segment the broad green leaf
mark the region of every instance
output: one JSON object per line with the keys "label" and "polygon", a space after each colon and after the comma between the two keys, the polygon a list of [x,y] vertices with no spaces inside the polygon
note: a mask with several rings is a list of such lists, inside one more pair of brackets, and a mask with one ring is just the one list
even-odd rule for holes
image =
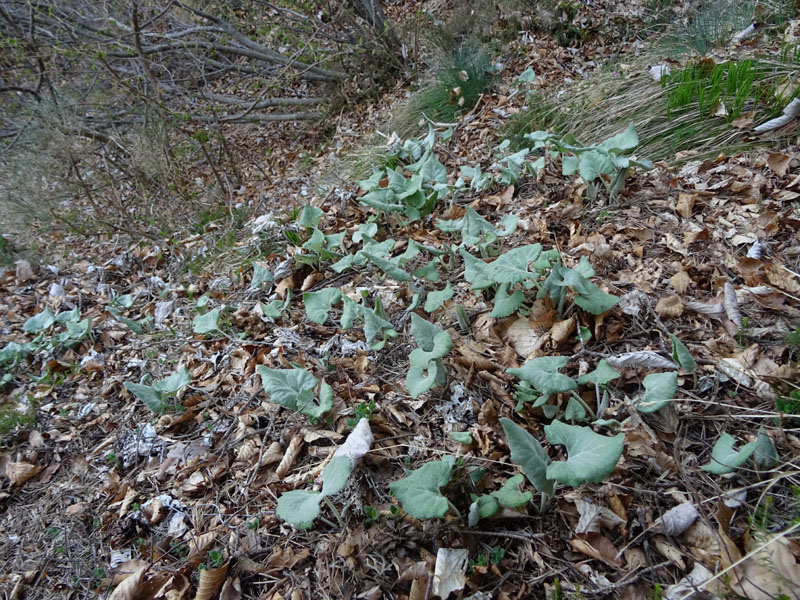
{"label": "broad green leaf", "polygon": [[657,411],[666,406],[675,398],[678,386],[677,379],[678,373],[674,371],[663,373],[654,373],[649,375],[644,378],[643,383],[646,391],[642,399],[636,404],[636,408],[641,412],[646,413],[651,413]]}
{"label": "broad green leaf", "polygon": [[360,223],[357,230],[352,235],[352,241],[355,243],[360,243],[366,239],[373,239],[378,230],[378,225],[373,222],[369,223]]}
{"label": "broad green leaf", "polygon": [[598,364],[595,370],[585,374],[577,379],[576,381],[579,385],[588,384],[596,384],[601,386],[606,384],[611,381],[620,377],[620,374],[603,359]]}
{"label": "broad green leaf", "polygon": [[624,154],[636,148],[640,142],[633,122],[631,122],[625,131],[609,138],[597,145],[597,148],[602,149],[615,154]]}
{"label": "broad green leaf", "polygon": [[[472,527],[482,518],[490,518],[496,515],[500,509],[500,504],[497,498],[492,495],[482,495],[477,498],[473,504],[477,510],[477,514],[475,519],[470,518],[469,526]],[[470,508],[470,517],[472,517],[472,505]]]}
{"label": "broad green leaf", "polygon": [[342,293],[338,288],[325,288],[315,292],[304,292],[303,296],[303,300],[307,316],[312,321],[321,325],[325,323],[328,319],[328,313],[334,305],[341,301]]}
{"label": "broad green leaf", "polygon": [[516,290],[511,294],[506,293],[510,284],[504,283],[499,285],[495,293],[493,309],[489,315],[493,318],[505,318],[517,311],[525,299],[524,293],[520,290]]}
{"label": "broad green leaf", "polygon": [[26,321],[23,326],[23,331],[30,333],[37,333],[46,329],[52,325],[55,321],[55,316],[47,305],[44,310]]}
{"label": "broad green leaf", "polygon": [[696,363],[688,349],[675,335],[670,333],[669,336],[672,342],[672,356],[676,363],[685,371],[689,373],[693,373],[696,367]]}
{"label": "broad green leaf", "polygon": [[249,289],[253,290],[259,288],[264,283],[270,283],[274,282],[274,275],[268,270],[253,262],[253,273]]}
{"label": "broad green leaf", "polygon": [[431,153],[422,165],[419,171],[420,175],[425,182],[447,183],[447,173],[446,169],[440,162],[435,154]]}
{"label": "broad green leaf", "polygon": [[438,282],[440,278],[440,276],[436,266],[436,261],[432,259],[432,261],[425,265],[419,267],[414,271],[413,275],[416,277],[420,277],[425,279],[433,283]]}
{"label": "broad green leaf", "polygon": [[611,158],[607,153],[595,149],[584,152],[580,155],[578,169],[580,175],[587,184],[591,182],[605,174],[610,174],[614,172],[616,168]]}
{"label": "broad green leaf", "polygon": [[733,449],[736,442],[734,437],[727,433],[722,433],[720,437],[713,447],[711,459],[709,463],[700,467],[704,470],[714,474],[724,474],[732,472],[736,469],[744,465],[754,452],[756,446],[756,442],[751,442],[743,446],[737,451]]}
{"label": "broad green leaf", "polygon": [[762,426],[759,430],[753,455],[754,464],[757,468],[762,470],[771,469],[778,465],[780,458],[770,436]]}
{"label": "broad green leaf", "polygon": [[441,460],[432,461],[425,464],[420,468],[412,472],[406,477],[389,484],[390,491],[400,502],[404,510],[413,517],[419,519],[439,518],[444,516],[449,506],[448,500],[440,493],[439,489],[450,481],[455,458],[451,456],[446,456]]}
{"label": "broad green leaf", "polygon": [[278,319],[282,314],[283,310],[285,310],[287,303],[276,298],[267,304],[261,304],[261,310],[264,315],[270,318],[274,319]]}
{"label": "broad green leaf", "polygon": [[162,394],[155,389],[154,387],[137,383],[125,382],[123,386],[140,400],[153,412],[157,414],[162,414],[166,407]]}
{"label": "broad green leaf", "polygon": [[173,374],[157,382],[152,386],[155,390],[164,394],[172,394],[176,392],[181,388],[187,385],[191,382],[191,377],[188,371],[185,367],[181,367]]}
{"label": "broad green leaf", "polygon": [[567,405],[564,412],[564,419],[571,422],[580,422],[586,420],[586,410],[582,404],[574,397],[570,396],[568,399]]}
{"label": "broad green leaf", "polygon": [[317,254],[321,252],[324,246],[325,242],[325,236],[320,230],[315,228],[312,233],[310,237],[306,242],[302,244],[302,248],[309,250]]}
{"label": "broad green leaf", "polygon": [[420,254],[421,250],[420,246],[413,240],[409,240],[405,251],[400,255],[396,257],[397,264],[402,267],[415,258]]}
{"label": "broad green leaf", "polygon": [[496,280],[489,264],[480,259],[475,257],[461,247],[458,252],[464,260],[465,268],[464,276],[466,280],[472,284],[471,289],[476,290],[484,289],[501,282]]}
{"label": "broad green leaf", "polygon": [[423,350],[418,348],[413,350],[409,356],[409,369],[406,378],[406,386],[408,391],[412,398],[416,398],[436,385],[437,380],[441,379],[440,370],[440,361],[436,360],[430,360]]}
{"label": "broad green leaf", "polygon": [[340,492],[346,485],[353,468],[353,463],[349,457],[341,455],[333,457],[323,470],[322,475],[323,487],[321,492],[323,496],[329,496]]}
{"label": "broad green leaf", "polygon": [[462,221],[461,235],[463,243],[469,247],[476,247],[482,240],[491,243],[497,240],[498,233],[493,225],[470,207],[466,207],[466,211]]}
{"label": "broad green leaf", "polygon": [[411,313],[411,334],[421,349],[427,352],[433,351],[435,344],[435,340],[438,335],[445,332],[441,328],[430,322],[424,319],[415,313]]}
{"label": "broad green leaf", "polygon": [[323,497],[321,493],[312,491],[300,490],[294,490],[282,494],[278,499],[276,510],[277,514],[285,521],[290,523],[298,529],[302,530],[311,528],[315,519],[320,515],[320,503]]}
{"label": "broad green leaf", "polygon": [[131,307],[134,302],[134,297],[130,294],[125,294],[125,295],[114,297],[108,306],[115,306],[126,309]]}
{"label": "broad green leaf", "polygon": [[19,344],[15,342],[9,342],[0,352],[0,363],[13,367],[14,367],[19,363],[21,359],[33,352],[33,348],[31,344]]}
{"label": "broad green leaf", "polygon": [[361,306],[344,294],[342,297],[343,304],[341,322],[342,329],[348,330],[352,328],[355,318],[360,314]]}
{"label": "broad green leaf", "polygon": [[210,301],[210,297],[206,295],[204,295],[197,299],[196,304],[196,308],[199,309],[203,309],[208,305]]}
{"label": "broad green leaf", "polygon": [[425,302],[424,309],[426,312],[431,313],[441,307],[444,303],[446,301],[453,297],[454,293],[449,281],[448,281],[444,290],[428,292]]}
{"label": "broad green leaf", "polygon": [[62,343],[68,344],[71,342],[76,342],[85,339],[90,335],[92,326],[92,321],[91,317],[89,317],[77,322],[67,322],[66,327],[67,331],[57,336],[59,341]]}
{"label": "broad green leaf", "polygon": [[404,208],[403,204],[397,201],[395,192],[388,188],[378,188],[359,198],[358,201],[377,210],[389,213],[403,212]]}
{"label": "broad green leaf", "polygon": [[562,156],[562,174],[565,176],[571,176],[575,174],[578,170],[579,160],[577,156]]}
{"label": "broad green leaf", "polygon": [[539,275],[532,273],[528,270],[528,265],[538,259],[542,249],[541,243],[534,244],[516,248],[505,253],[488,265],[488,273],[492,280],[497,283],[513,283],[523,281]]}
{"label": "broad green leaf", "polygon": [[[409,369],[406,379],[406,387],[414,399],[435,385],[444,383],[446,374],[440,359],[446,355],[452,347],[450,335],[412,313],[412,332],[420,347],[413,350],[409,356]],[[439,332],[434,334],[435,329]]]}
{"label": "broad green leaf", "polygon": [[141,335],[147,332],[146,326],[149,322],[145,319],[142,319],[142,324],[138,321],[118,315],[115,315],[118,320],[128,327],[135,333]]}
{"label": "broad green leaf", "polygon": [[459,443],[467,445],[472,444],[473,440],[473,435],[469,432],[457,432],[453,431],[449,433],[449,437],[455,441]]}
{"label": "broad green leaf", "polygon": [[196,316],[193,321],[193,327],[194,333],[203,334],[219,330],[218,326],[218,322],[220,310],[216,308],[204,314]]}
{"label": "broad green leaf", "polygon": [[534,70],[529,66],[526,70],[517,77],[517,81],[521,83],[534,83],[536,76]]}
{"label": "broad green leaf", "polygon": [[63,311],[58,314],[55,318],[55,322],[62,324],[78,322],[80,319],[80,315],[77,305],[72,310],[68,311]]}
{"label": "broad green leaf", "polygon": [[383,271],[394,280],[403,282],[412,280],[411,275],[392,261],[372,254],[366,251],[362,251],[361,254]]}
{"label": "broad green leaf", "polygon": [[301,227],[310,228],[317,227],[324,214],[323,210],[310,204],[306,204],[303,208],[299,216],[298,223]]}
{"label": "broad green leaf", "polygon": [[554,492],[554,481],[547,476],[547,470],[550,460],[540,443],[527,431],[509,419],[501,417],[500,422],[503,427],[511,453],[511,460],[522,468],[523,472],[538,491],[548,496],[552,496]]}
{"label": "broad green leaf", "polygon": [[269,396],[272,402],[315,418],[319,418],[332,407],[332,388],[323,382],[320,386],[320,402],[318,406],[314,402],[314,393],[319,381],[309,372],[301,368],[285,369],[271,369],[258,364],[257,368],[262,380],[262,386]]}
{"label": "broad green leaf", "polygon": [[568,460],[550,463],[547,469],[547,476],[571,487],[578,487],[586,483],[600,483],[612,473],[623,452],[624,433],[613,437],[608,437],[595,433],[590,427],[568,425],[559,421],[555,421],[544,427],[546,437],[551,444],[560,444],[565,446],[568,454]]}
{"label": "broad green leaf", "polygon": [[500,490],[491,493],[491,496],[497,499],[500,505],[505,508],[516,508],[525,504],[531,500],[533,495],[530,491],[520,492],[519,487],[523,482],[523,475],[517,474],[506,481]]}
{"label": "broad green leaf", "polygon": [[528,361],[519,368],[508,369],[507,373],[516,376],[525,381],[542,394],[545,402],[554,394],[566,392],[577,388],[577,383],[571,378],[557,371],[568,363],[570,357],[562,356],[547,356],[533,359]]}
{"label": "broad green leaf", "polygon": [[[364,328],[365,340],[371,345],[372,349],[378,350],[382,348],[387,338],[393,338],[397,336],[397,333],[390,322],[377,314],[377,312],[363,306],[356,305],[359,309],[364,322]],[[372,342],[380,334],[382,339],[375,343]]]}

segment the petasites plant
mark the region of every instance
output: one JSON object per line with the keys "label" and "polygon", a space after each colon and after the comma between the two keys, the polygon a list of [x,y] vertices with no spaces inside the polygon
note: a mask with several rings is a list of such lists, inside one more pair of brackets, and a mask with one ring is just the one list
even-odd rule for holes
{"label": "petasites plant", "polygon": [[151,411],[157,414],[163,414],[169,405],[169,399],[175,395],[182,388],[190,383],[191,377],[188,371],[183,366],[173,374],[151,385],[137,383],[125,382],[124,387],[133,394],[147,406]]}
{"label": "petasites plant", "polygon": [[420,317],[415,313],[411,313],[411,332],[419,347],[413,350],[409,357],[409,369],[406,379],[406,386],[413,399],[430,389],[435,385],[444,385],[446,377],[446,371],[441,360],[453,346],[449,334],[433,324]]}
{"label": "petasites plant", "polygon": [[427,462],[417,470],[409,471],[406,477],[389,484],[390,491],[400,502],[404,510],[413,517],[419,519],[442,518],[452,505],[450,501],[441,493],[440,488],[448,484],[451,478],[455,461],[454,457],[448,455],[439,460]]}
{"label": "petasites plant", "polygon": [[[324,382],[320,382],[309,372],[301,368],[283,369],[273,369],[258,365],[257,370],[261,377],[263,387],[272,402],[316,419],[321,417],[333,407],[333,391],[330,385]],[[318,390],[319,396],[319,403],[314,402]]]}
{"label": "petasites plant", "polygon": [[370,450],[373,440],[368,419],[362,418],[344,442],[335,452],[331,460],[322,471],[322,491],[304,490],[296,490],[284,493],[278,499],[276,511],[280,517],[298,529],[308,529],[312,527],[315,519],[319,516],[321,502],[326,500],[339,519],[339,515],[328,498],[343,490],[352,472],[361,458]]}

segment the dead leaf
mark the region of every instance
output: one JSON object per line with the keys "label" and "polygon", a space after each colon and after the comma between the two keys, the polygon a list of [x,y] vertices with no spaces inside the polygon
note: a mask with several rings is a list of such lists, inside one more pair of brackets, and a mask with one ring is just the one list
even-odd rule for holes
{"label": "dead leaf", "polygon": [[684,502],[674,507],[662,515],[654,525],[654,531],[658,532],[662,531],[670,536],[676,536],[681,534],[689,528],[697,519],[699,515],[693,503],[689,502]]}
{"label": "dead leaf", "polygon": [[588,533],[598,533],[604,529],[610,529],[625,523],[625,520],[621,518],[613,511],[605,507],[599,506],[590,501],[578,499],[575,503],[579,513],[579,521],[574,531],[579,534]]}
{"label": "dead leaf", "polygon": [[25,462],[8,462],[5,466],[5,475],[14,486],[21,485],[39,473],[44,469],[44,466],[33,465]]}
{"label": "dead leaf", "polygon": [[655,310],[657,314],[663,318],[678,318],[683,312],[683,304],[681,300],[676,294],[665,298],[661,298],[656,305]]}
{"label": "dead leaf", "polygon": [[279,479],[283,479],[294,463],[302,448],[304,440],[304,436],[302,434],[298,434],[293,437],[288,446],[279,465],[276,470],[276,474]]}
{"label": "dead leaf", "polygon": [[790,161],[789,155],[781,153],[770,153],[767,159],[767,164],[772,172],[781,177],[785,175],[789,167]]}
{"label": "dead leaf", "polygon": [[202,569],[200,572],[198,587],[195,595],[194,600],[211,600],[223,584],[227,575],[230,562],[213,569]]}
{"label": "dead leaf", "polygon": [[111,594],[108,600],[134,600],[147,568],[146,566],[140,566],[139,568],[119,584]]}
{"label": "dead leaf", "polygon": [[681,270],[671,277],[669,281],[670,285],[680,294],[684,294],[688,288],[691,283],[691,279],[685,271]]}
{"label": "dead leaf", "polygon": [[679,193],[678,199],[675,210],[682,218],[688,219],[691,217],[697,194]]}
{"label": "dead leaf", "polygon": [[436,558],[436,563],[433,582],[432,593],[442,598],[448,598],[453,591],[457,591],[463,589],[466,583],[466,572],[468,564],[469,555],[468,550],[464,549],[444,548],[439,548]]}

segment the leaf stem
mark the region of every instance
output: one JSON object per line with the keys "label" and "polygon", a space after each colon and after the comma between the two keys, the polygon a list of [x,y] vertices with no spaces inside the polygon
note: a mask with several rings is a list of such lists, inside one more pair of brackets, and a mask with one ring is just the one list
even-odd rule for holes
{"label": "leaf stem", "polygon": [[339,512],[336,508],[333,503],[328,496],[323,496],[322,500],[326,503],[333,513],[342,530],[346,529],[346,526]]}

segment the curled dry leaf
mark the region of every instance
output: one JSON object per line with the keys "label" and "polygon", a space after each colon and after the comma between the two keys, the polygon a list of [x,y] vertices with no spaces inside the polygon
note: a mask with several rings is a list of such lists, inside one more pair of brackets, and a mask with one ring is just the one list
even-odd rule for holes
{"label": "curled dry leaf", "polygon": [[273,441],[267,449],[263,453],[259,465],[261,467],[278,462],[283,458],[283,451],[279,442]]}
{"label": "curled dry leaf", "polygon": [[781,177],[785,176],[790,164],[790,156],[783,153],[770,153],[767,159],[767,164],[772,172]]}
{"label": "curled dry leaf", "polygon": [[466,573],[469,555],[467,549],[440,548],[437,553],[435,570],[432,590],[433,594],[443,598],[448,598],[451,592],[463,589],[466,583]]}
{"label": "curled dry leaf", "polygon": [[344,443],[334,452],[334,458],[340,456],[347,456],[351,461],[354,467],[362,457],[370,451],[374,438],[367,418],[361,418],[354,429],[348,436]]}
{"label": "curled dry leaf", "polygon": [[146,566],[141,566],[117,586],[109,597],[109,600],[133,600],[136,596],[139,587],[142,581],[147,568]]}
{"label": "curled dry leaf", "polygon": [[680,193],[678,199],[675,210],[680,216],[686,219],[691,217],[696,198],[696,194]]}
{"label": "curled dry leaf", "polygon": [[691,279],[685,271],[681,270],[671,277],[669,281],[670,285],[680,294],[684,294],[688,288],[691,283]]}
{"label": "curled dry leaf", "polygon": [[240,579],[237,577],[232,579],[228,578],[225,582],[220,593],[219,600],[240,600],[242,596]]}
{"label": "curled dry leaf", "polygon": [[195,595],[194,600],[211,600],[223,584],[227,575],[230,562],[213,569],[204,569],[200,571],[198,587]]}
{"label": "curled dry leaf", "polygon": [[664,596],[665,600],[698,600],[707,596],[703,591],[705,588],[704,584],[713,577],[713,573],[701,563],[696,561],[691,572],[677,583],[668,587]]}
{"label": "curled dry leaf", "polygon": [[567,340],[567,339],[575,330],[576,325],[574,317],[569,319],[558,321],[554,324],[550,330],[550,337],[556,344],[560,344]]}
{"label": "curled dry leaf", "polygon": [[753,132],[757,134],[763,133],[781,128],[788,124],[800,115],[800,98],[795,98],[785,107],[782,115],[776,118],[772,119],[753,129]]}
{"label": "curled dry leaf", "polygon": [[33,465],[25,462],[7,462],[5,470],[5,474],[13,486],[21,485],[42,471],[45,467]]}
{"label": "curled dry leaf", "polygon": [[683,311],[683,305],[680,298],[676,295],[663,298],[659,300],[655,308],[657,314],[663,318],[675,318],[680,316]]}
{"label": "curled dry leaf", "polygon": [[724,289],[724,297],[723,304],[728,317],[736,326],[741,328],[743,321],[734,286],[730,282],[726,282]]}
{"label": "curled dry leaf", "polygon": [[648,369],[676,369],[679,367],[673,361],[653,351],[636,351],[622,354],[606,358],[607,363],[617,370],[629,367],[640,367]]}
{"label": "curled dry leaf", "polygon": [[294,463],[302,448],[304,439],[302,434],[297,434],[291,440],[276,470],[276,474],[279,479],[283,479]]}
{"label": "curled dry leaf", "polygon": [[604,529],[609,529],[625,523],[625,520],[621,518],[611,510],[605,507],[599,506],[587,500],[577,499],[575,503],[580,516],[575,532],[579,534],[592,532],[597,533]]}
{"label": "curled dry leaf", "polygon": [[662,531],[670,536],[676,536],[681,534],[689,528],[697,519],[699,515],[694,505],[690,502],[685,502],[674,507],[662,515],[654,525],[654,531],[658,532]]}

